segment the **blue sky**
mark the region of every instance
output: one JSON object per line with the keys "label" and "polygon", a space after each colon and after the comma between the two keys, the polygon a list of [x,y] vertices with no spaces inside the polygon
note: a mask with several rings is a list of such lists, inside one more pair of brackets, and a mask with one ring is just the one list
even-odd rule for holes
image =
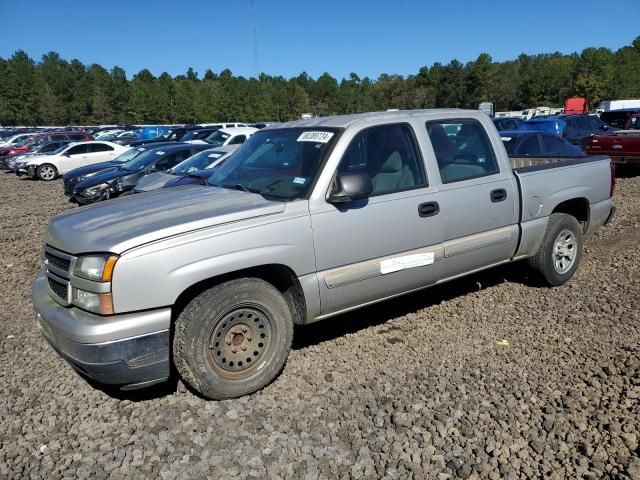
{"label": "blue sky", "polygon": [[[447,63],[455,57],[463,62],[475,59],[481,52],[488,52],[497,61],[512,59],[522,52],[529,54],[558,51],[568,53],[592,46],[604,46],[615,50],[630,43],[640,32],[640,0],[618,0],[609,3],[592,0],[483,1],[479,0],[436,1],[380,0],[255,0],[260,71],[290,77],[304,71],[315,77],[326,71],[340,79],[352,72],[375,78],[381,73],[413,74],[422,66],[436,62]],[[76,58],[87,64],[98,63],[107,68],[118,65],[125,68],[128,78],[144,67],[157,75],[164,71],[177,76],[192,67],[201,74],[208,68],[218,72],[228,67],[234,74],[249,76],[254,75],[253,27],[249,0],[102,0],[98,1],[0,0],[0,57],[7,58],[17,49],[23,49],[34,59],[53,49],[67,59]]]}

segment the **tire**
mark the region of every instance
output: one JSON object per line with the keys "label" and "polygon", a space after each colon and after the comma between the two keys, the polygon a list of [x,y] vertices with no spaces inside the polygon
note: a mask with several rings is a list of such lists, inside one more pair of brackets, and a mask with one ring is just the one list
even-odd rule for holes
{"label": "tire", "polygon": [[529,264],[542,278],[550,286],[558,286],[567,282],[574,274],[578,267],[581,260],[583,248],[583,235],[581,226],[577,219],[571,215],[562,213],[555,213],[550,216],[545,234],[538,252],[534,256],[529,258]]}
{"label": "tire", "polygon": [[52,181],[56,179],[58,175],[58,172],[55,166],[46,163],[39,166],[36,171],[36,175],[40,180],[47,181]]}
{"label": "tire", "polygon": [[255,392],[268,384],[277,376],[284,366],[290,350],[293,337],[293,319],[291,311],[281,293],[269,283],[255,278],[243,278],[225,282],[202,293],[190,302],[176,320],[173,344],[173,358],[175,366],[182,379],[203,396],[213,399],[225,399],[238,397]]}

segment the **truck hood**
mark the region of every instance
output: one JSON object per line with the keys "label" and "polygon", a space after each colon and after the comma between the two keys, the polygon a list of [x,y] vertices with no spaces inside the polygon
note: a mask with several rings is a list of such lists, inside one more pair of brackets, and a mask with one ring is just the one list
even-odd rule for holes
{"label": "truck hood", "polygon": [[261,195],[232,190],[205,186],[184,186],[114,199],[70,210],[55,217],[50,224],[46,236],[46,243],[60,250],[73,254],[96,252],[112,252],[118,254],[135,247],[165,238],[200,229],[283,212],[285,208],[285,203],[265,200]]}

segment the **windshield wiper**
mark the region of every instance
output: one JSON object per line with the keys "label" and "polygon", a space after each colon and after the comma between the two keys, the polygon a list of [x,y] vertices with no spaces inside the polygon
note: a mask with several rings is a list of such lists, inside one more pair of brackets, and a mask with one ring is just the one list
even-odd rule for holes
{"label": "windshield wiper", "polygon": [[244,191],[248,193],[252,193],[261,194],[261,190],[254,188],[245,186],[241,184],[225,184],[221,187],[231,189],[240,190]]}

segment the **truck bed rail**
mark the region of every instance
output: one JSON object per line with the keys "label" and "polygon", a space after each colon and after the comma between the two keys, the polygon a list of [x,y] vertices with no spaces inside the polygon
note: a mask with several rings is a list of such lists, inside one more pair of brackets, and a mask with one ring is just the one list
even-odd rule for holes
{"label": "truck bed rail", "polygon": [[604,160],[609,159],[609,157],[604,155],[599,155],[595,156],[575,157],[544,157],[522,156],[510,156],[509,158],[512,169],[516,171],[525,172],[567,166]]}

